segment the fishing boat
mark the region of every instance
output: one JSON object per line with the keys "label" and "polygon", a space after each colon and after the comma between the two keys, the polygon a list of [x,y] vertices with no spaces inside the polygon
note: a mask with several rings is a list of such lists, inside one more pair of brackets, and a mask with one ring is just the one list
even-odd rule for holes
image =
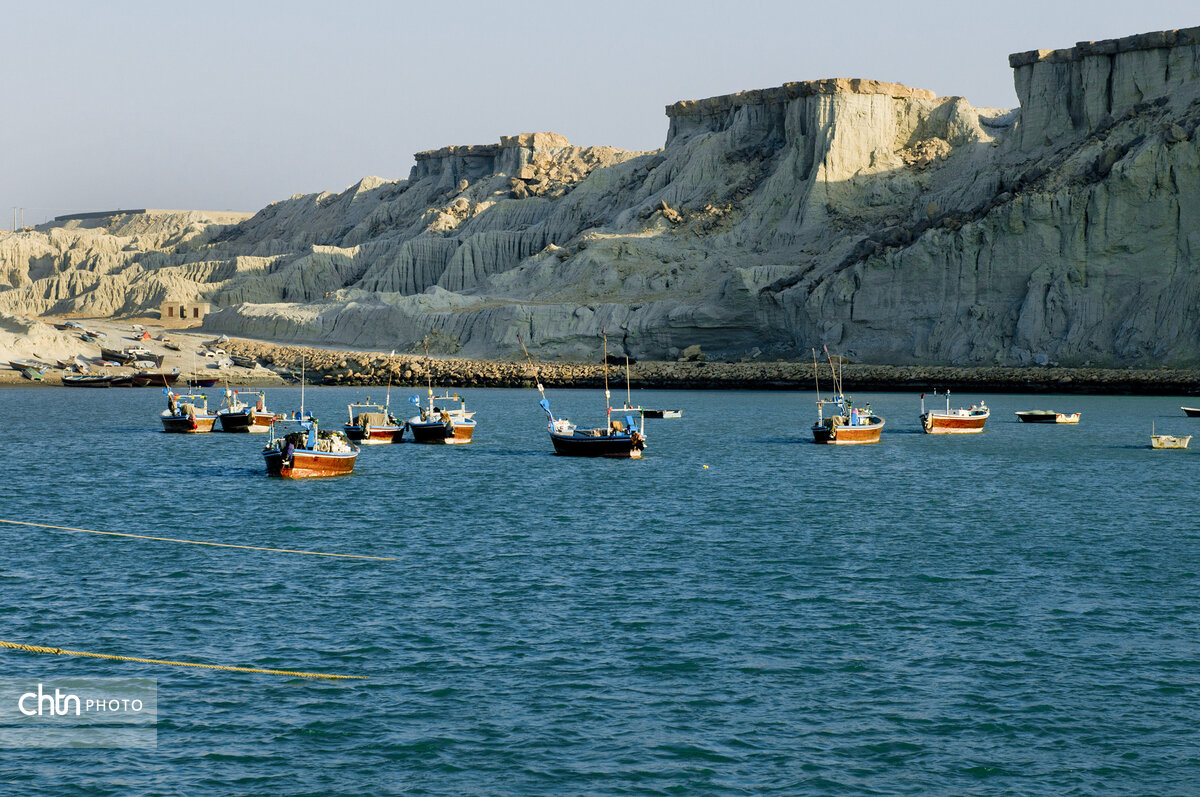
{"label": "fishing boat", "polygon": [[925,405],[925,393],[921,394],[921,413],[920,418],[924,432],[930,434],[969,434],[982,432],[990,413],[984,402],[965,408],[950,409],[950,390],[945,392],[946,406],[944,411],[932,409],[926,412]]}
{"label": "fishing boat", "polygon": [[1151,449],[1187,449],[1191,439],[1191,435],[1180,437],[1168,435],[1160,435],[1155,433],[1154,425],[1152,422]]}
{"label": "fishing boat", "polygon": [[[826,347],[825,352],[833,375],[834,391],[831,398],[821,398],[815,348],[814,351],[814,377],[816,384],[818,418],[811,428],[814,444],[854,445],[879,443],[885,420],[872,412],[869,403],[862,408],[854,407],[851,397],[844,395],[841,378]],[[830,407],[832,411],[826,414],[826,407]]]}
{"label": "fishing boat", "polygon": [[43,381],[44,375],[44,371],[31,367],[27,367],[21,371],[23,377],[32,381]]}
{"label": "fishing boat", "polygon": [[165,387],[171,387],[176,384],[180,376],[179,369],[176,368],[171,371],[167,372],[160,370],[142,370],[132,375],[132,386],[137,387],[146,387],[150,386]]}
{"label": "fishing boat", "polygon": [[160,414],[165,432],[178,433],[208,433],[213,431],[217,416],[208,412],[206,395],[200,394],[177,394],[164,387],[163,392],[168,396],[168,408]]}
{"label": "fishing boat", "polygon": [[348,421],[342,429],[349,440],[360,445],[372,445],[398,443],[402,442],[405,424],[393,416],[386,405],[371,403],[368,396],[366,402],[358,402],[348,405]]}
{"label": "fishing boat", "polygon": [[536,385],[541,397],[539,404],[548,417],[548,430],[556,455],[566,456],[638,459],[642,457],[645,448],[644,415],[641,425],[636,424],[633,415],[626,415],[624,421],[612,419],[611,395],[608,387],[607,366],[608,360],[606,335],[604,335],[605,389],[606,414],[609,421],[605,427],[582,428],[564,418],[556,418],[550,408],[550,404],[527,350],[525,352],[528,361],[535,374]]}
{"label": "fishing boat", "polygon": [[639,408],[638,409],[644,418],[657,419],[682,419],[682,410],[650,409]]}
{"label": "fishing boat", "polygon": [[272,426],[272,437],[264,448],[263,453],[268,475],[294,479],[328,477],[348,474],[353,471],[359,449],[340,432],[324,432],[319,430],[317,420],[309,416],[300,423],[303,430],[290,432],[281,437],[276,437]]}
{"label": "fishing boat", "polygon": [[1200,417],[1200,408],[1185,407],[1181,407],[1186,416],[1191,417]]}
{"label": "fishing boat", "polygon": [[[348,421],[343,428],[348,439],[360,445],[371,445],[401,443],[406,424],[393,416],[390,411],[391,368],[389,375],[384,405],[372,404],[368,396],[365,403],[357,402],[348,406]],[[301,382],[303,386],[303,360],[302,362]],[[394,349],[388,358],[395,355]]]}
{"label": "fishing boat", "polygon": [[223,432],[242,433],[267,433],[272,427],[277,415],[266,408],[265,393],[261,391],[249,391],[233,390],[227,387],[224,392],[223,402],[217,413],[218,421]]}
{"label": "fishing boat", "polygon": [[67,387],[108,388],[111,386],[111,376],[100,374],[65,374],[62,378],[63,385]]}
{"label": "fishing boat", "polygon": [[[456,394],[445,394],[441,396],[435,396],[433,390],[428,389],[428,405],[422,408],[419,396],[414,394],[408,401],[418,409],[418,414],[407,421],[414,442],[419,443],[448,444],[466,444],[471,442],[476,423],[474,419],[474,412],[466,410],[465,401]],[[452,406],[452,402],[457,402],[458,406]]]}
{"label": "fishing boat", "polygon": [[1053,411],[1043,410],[1034,410],[1032,411],[1019,411],[1015,413],[1022,422],[1027,423],[1040,423],[1075,424],[1079,423],[1080,417],[1080,413],[1061,413]]}
{"label": "fishing boat", "polygon": [[218,382],[220,378],[219,376],[205,377],[194,376],[186,379],[186,382],[189,387],[213,387]]}
{"label": "fishing boat", "polygon": [[37,371],[42,374],[54,367],[52,364],[36,360],[17,359],[9,362],[11,369],[21,372],[31,369]]}

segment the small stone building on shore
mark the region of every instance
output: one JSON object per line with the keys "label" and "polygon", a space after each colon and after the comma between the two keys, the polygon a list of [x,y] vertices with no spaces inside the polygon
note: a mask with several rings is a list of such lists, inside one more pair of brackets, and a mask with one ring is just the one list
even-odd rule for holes
{"label": "small stone building on shore", "polygon": [[182,327],[198,325],[202,323],[205,316],[210,310],[210,304],[203,302],[173,301],[164,301],[160,308],[160,320],[163,326],[175,326]]}

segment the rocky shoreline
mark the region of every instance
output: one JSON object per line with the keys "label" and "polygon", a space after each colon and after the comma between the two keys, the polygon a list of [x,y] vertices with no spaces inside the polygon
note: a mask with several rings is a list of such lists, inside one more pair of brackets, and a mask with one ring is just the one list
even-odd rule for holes
{"label": "rocky shoreline", "polygon": [[[229,353],[252,357],[272,369],[271,382],[277,384],[276,372],[291,380],[298,379],[302,357],[308,385],[375,386],[391,382],[396,385],[423,385],[429,378],[435,385],[450,387],[532,387],[535,368],[546,386],[591,388],[603,386],[605,373],[602,364],[546,362],[489,361],[334,350],[233,339],[223,344]],[[957,367],[845,364],[842,372],[845,390],[914,391],[950,390],[983,392],[1159,395],[1200,394],[1200,369],[1112,369],[1044,367]],[[631,363],[629,378],[632,387],[663,389],[765,389],[800,390],[813,388],[812,362],[641,362]],[[608,379],[615,390],[625,379],[623,364],[608,365]],[[828,364],[822,365],[822,388],[830,388]]]}

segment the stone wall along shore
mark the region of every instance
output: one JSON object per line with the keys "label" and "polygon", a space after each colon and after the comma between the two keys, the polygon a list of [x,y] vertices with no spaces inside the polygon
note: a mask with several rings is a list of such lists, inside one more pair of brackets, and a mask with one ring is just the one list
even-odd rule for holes
{"label": "stone wall along shore", "polygon": [[[228,353],[250,356],[293,379],[299,379],[302,356],[307,384],[318,385],[371,386],[388,384],[421,386],[428,380],[439,387],[533,387],[535,370],[546,387],[596,388],[604,386],[604,366],[598,363],[540,362],[475,360],[334,350],[233,339],[223,344]],[[842,372],[845,390],[918,391],[946,390],[987,392],[1117,394],[1200,394],[1200,369],[1104,369],[1041,367],[998,367],[984,368],[897,366],[846,364]],[[693,389],[768,389],[811,390],[814,384],[812,362],[683,362],[641,361],[630,365],[630,384],[636,388]],[[616,391],[624,384],[625,370],[621,363],[607,366],[610,387]],[[828,364],[820,365],[821,390],[828,391],[832,383]]]}

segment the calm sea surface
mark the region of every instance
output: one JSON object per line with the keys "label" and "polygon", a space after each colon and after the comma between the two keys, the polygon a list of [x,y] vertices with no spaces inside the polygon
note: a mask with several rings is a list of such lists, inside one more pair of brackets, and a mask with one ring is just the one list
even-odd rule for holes
{"label": "calm sea surface", "polygon": [[[638,391],[634,403],[685,410],[683,420],[650,421],[643,461],[595,461],[554,457],[534,390],[464,390],[479,423],[472,446],[368,446],[351,476],[304,483],[265,478],[259,436],[161,434],[162,393],[155,389],[98,391],[43,388],[0,390],[3,519],[250,545],[396,557],[394,561],[336,559],[136,540],[0,524],[0,640],[139,657],[371,676],[369,680],[334,682],[0,651],[0,676],[140,676],[158,679],[157,750],[0,750],[0,791],[53,795],[220,793],[225,794],[1196,794],[1200,777],[1200,517],[1195,500],[1200,451],[1151,451],[1149,432],[1200,433],[1173,397],[984,396],[994,412],[984,435],[934,438],[918,432],[918,394],[859,393],[888,422],[880,445],[842,448],[812,445],[807,430],[815,415],[811,393]],[[347,403],[384,390],[309,389],[305,400],[329,428],[343,424]],[[599,391],[549,391],[554,410],[582,423],[604,420]],[[1040,408],[1083,412],[1078,427],[1020,425],[1012,412]],[[273,409],[295,409],[299,390],[268,390]],[[392,406],[406,408],[410,389],[392,390]]]}

